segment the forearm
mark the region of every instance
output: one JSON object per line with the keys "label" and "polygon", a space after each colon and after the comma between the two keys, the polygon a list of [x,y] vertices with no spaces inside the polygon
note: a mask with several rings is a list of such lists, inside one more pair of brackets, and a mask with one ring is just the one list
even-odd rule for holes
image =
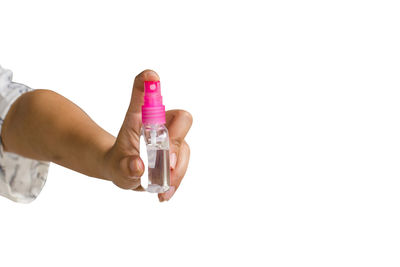
{"label": "forearm", "polygon": [[23,156],[39,160],[50,161],[90,176],[106,179],[108,178],[107,164],[105,164],[105,155],[114,144],[115,138],[100,127],[85,113],[77,106],[66,98],[54,92],[47,90],[37,90],[35,91],[26,93],[17,99],[11,107],[4,121],[1,134],[5,151],[13,152]]}

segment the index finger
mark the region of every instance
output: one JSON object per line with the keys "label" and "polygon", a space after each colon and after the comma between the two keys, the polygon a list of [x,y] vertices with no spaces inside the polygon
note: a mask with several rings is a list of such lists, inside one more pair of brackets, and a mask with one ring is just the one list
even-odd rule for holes
{"label": "index finger", "polygon": [[160,79],[158,75],[155,71],[147,69],[143,71],[135,77],[135,78],[132,91],[131,99],[129,107],[128,112],[139,113],[141,113],[141,108],[143,104],[144,100],[144,82],[147,81],[157,81]]}
{"label": "index finger", "polygon": [[181,145],[192,125],[193,119],[190,113],[184,110],[171,110],[166,112],[166,126],[167,126],[171,143],[170,142],[171,148],[170,147],[171,153],[178,153]]}

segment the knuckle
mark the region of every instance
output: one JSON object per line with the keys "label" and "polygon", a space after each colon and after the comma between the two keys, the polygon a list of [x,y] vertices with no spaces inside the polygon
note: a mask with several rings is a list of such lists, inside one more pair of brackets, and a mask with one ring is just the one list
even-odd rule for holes
{"label": "knuckle", "polygon": [[183,141],[181,138],[175,138],[171,140],[172,145],[179,148],[182,145]]}
{"label": "knuckle", "polygon": [[183,117],[184,119],[190,123],[190,125],[192,124],[193,120],[193,116],[188,111],[184,110],[179,110],[178,112],[179,116]]}

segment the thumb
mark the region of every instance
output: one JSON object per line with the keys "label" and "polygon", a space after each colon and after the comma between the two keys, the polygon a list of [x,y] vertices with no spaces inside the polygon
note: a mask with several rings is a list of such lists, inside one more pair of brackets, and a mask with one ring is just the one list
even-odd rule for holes
{"label": "thumb", "polygon": [[119,175],[114,176],[113,182],[119,187],[125,189],[136,189],[140,188],[140,178],[142,175],[144,170],[144,166],[142,161],[139,156],[128,156],[123,158],[119,162]]}
{"label": "thumb", "polygon": [[141,111],[141,106],[143,105],[144,97],[144,81],[155,81],[160,79],[157,73],[151,70],[145,70],[136,76],[133,87],[132,92],[130,104],[123,123],[117,138],[116,144],[118,145],[121,151],[125,155],[139,155],[139,145],[140,133],[142,124]]}
{"label": "thumb", "polygon": [[128,112],[141,113],[141,106],[143,105],[144,97],[144,82],[147,81],[159,81],[160,78],[156,72],[152,70],[145,70],[136,76],[134,81],[131,99],[129,107]]}

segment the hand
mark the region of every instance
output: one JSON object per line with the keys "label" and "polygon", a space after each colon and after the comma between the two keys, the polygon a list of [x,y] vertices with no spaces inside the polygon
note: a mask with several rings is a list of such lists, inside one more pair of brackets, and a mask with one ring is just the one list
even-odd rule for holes
{"label": "hand", "polygon": [[[131,189],[139,191],[143,191],[141,185],[140,178],[143,174],[144,170],[144,164],[140,157],[139,152],[140,135],[142,123],[141,114],[141,106],[143,105],[144,93],[144,81],[159,81],[159,76],[153,70],[146,70],[135,77],[130,104],[126,116],[115,143],[105,156],[105,163],[108,167],[108,175],[113,182],[119,187],[125,189]],[[190,154],[190,150],[188,145],[184,139],[190,128],[192,123],[192,116],[187,111],[181,110],[171,110],[166,112],[166,125],[169,131],[170,145],[171,188],[166,192],[158,195],[160,201],[169,200],[173,195],[179,186],[184,176],[188,166]]]}

